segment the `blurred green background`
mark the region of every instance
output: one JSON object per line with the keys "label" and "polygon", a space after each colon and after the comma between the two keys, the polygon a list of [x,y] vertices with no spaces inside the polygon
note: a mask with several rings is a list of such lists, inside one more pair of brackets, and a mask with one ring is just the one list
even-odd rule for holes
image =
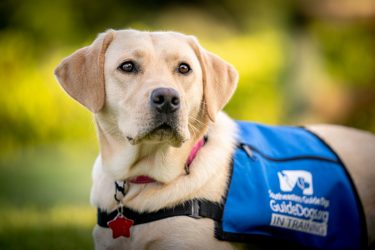
{"label": "blurred green background", "polygon": [[92,249],[91,230],[95,223],[95,209],[89,206],[89,191],[91,183],[91,167],[98,150],[92,118],[89,112],[67,96],[62,90],[53,76],[53,70],[60,60],[77,49],[90,43],[98,33],[110,28],[118,29],[130,27],[145,30],[173,30],[196,35],[203,46],[232,63],[240,71],[240,83],[235,95],[225,110],[234,118],[276,124],[336,123],[375,132],[375,2],[371,0],[256,1],[234,0],[199,1],[195,0],[180,2],[168,0],[155,1],[149,0],[130,1],[110,0],[103,1],[73,0],[1,0],[0,5],[0,241],[0,249]]}

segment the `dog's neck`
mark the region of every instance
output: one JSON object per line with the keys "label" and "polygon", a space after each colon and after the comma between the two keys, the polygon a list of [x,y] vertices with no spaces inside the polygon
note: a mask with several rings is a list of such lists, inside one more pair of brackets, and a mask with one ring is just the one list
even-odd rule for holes
{"label": "dog's neck", "polygon": [[151,177],[161,183],[169,183],[180,175],[183,170],[192,148],[203,136],[208,126],[200,128],[201,133],[194,133],[192,138],[184,143],[178,148],[174,147],[167,143],[141,143],[133,145],[116,129],[111,131],[107,128],[114,126],[106,121],[110,119],[96,119],[97,130],[100,144],[100,149],[102,161],[103,169],[116,180],[123,180],[142,175]]}
{"label": "dog's neck", "polygon": [[[94,169],[94,185],[92,191],[92,202],[97,206],[103,209],[112,210],[116,204],[113,199],[114,185],[114,180],[124,180],[131,177],[142,175],[150,176],[159,182],[142,185],[131,185],[123,201],[124,205],[139,211],[154,211],[166,206],[171,206],[190,198],[204,198],[215,201],[220,201],[226,187],[220,187],[225,184],[228,177],[228,168],[235,143],[235,125],[227,116],[220,114],[216,122],[209,127],[209,140],[197,155],[196,159],[192,163],[190,175],[184,175],[184,166],[193,147],[206,131],[202,129],[202,133],[186,142],[179,149],[168,145],[131,145],[121,136],[115,133],[110,133],[104,129],[106,125],[97,120],[97,125],[100,144],[101,156]],[[106,197],[103,196],[103,190],[108,190]],[[202,189],[203,186],[213,186],[206,188]],[[204,190],[201,194],[199,190]]]}

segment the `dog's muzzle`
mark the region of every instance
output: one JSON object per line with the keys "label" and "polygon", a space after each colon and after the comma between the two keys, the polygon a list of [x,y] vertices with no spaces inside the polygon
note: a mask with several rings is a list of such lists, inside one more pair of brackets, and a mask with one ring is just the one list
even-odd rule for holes
{"label": "dog's muzzle", "polygon": [[136,144],[145,139],[145,140],[157,142],[168,142],[174,146],[180,146],[186,139],[184,134],[181,129],[181,121],[180,117],[181,113],[180,96],[176,89],[170,88],[157,88],[152,91],[150,97],[150,106],[152,114],[152,120],[147,124],[147,128],[142,131],[139,135],[134,138],[128,138],[131,144]]}

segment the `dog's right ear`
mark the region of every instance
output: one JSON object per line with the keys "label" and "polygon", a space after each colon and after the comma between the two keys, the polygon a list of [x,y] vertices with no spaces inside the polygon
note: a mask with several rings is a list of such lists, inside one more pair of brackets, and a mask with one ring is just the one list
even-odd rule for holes
{"label": "dog's right ear", "polygon": [[195,51],[202,68],[203,92],[203,96],[206,112],[208,116],[211,121],[215,121],[216,115],[226,104],[229,100],[233,94],[237,86],[238,80],[238,74],[235,68],[231,65],[219,57],[201,47],[198,41],[194,36],[190,36],[191,45]]}
{"label": "dog's right ear", "polygon": [[55,70],[55,74],[59,82],[66,92],[73,98],[93,112],[99,112],[105,104],[104,69],[105,54],[107,49],[114,37],[114,30],[110,30],[105,33],[99,35],[91,45],[78,50],[61,62]]}

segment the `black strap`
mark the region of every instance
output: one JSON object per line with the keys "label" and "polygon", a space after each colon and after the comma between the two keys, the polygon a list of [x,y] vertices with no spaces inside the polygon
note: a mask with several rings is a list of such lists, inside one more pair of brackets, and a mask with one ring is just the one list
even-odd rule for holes
{"label": "black strap", "polygon": [[[222,206],[218,203],[213,202],[205,200],[198,200],[194,199],[196,200],[191,200],[184,203],[171,208],[162,209],[158,211],[149,213],[139,213],[135,211],[125,207],[123,207],[123,216],[134,221],[134,225],[141,224],[163,219],[170,217],[179,216],[188,216],[194,218],[208,218],[212,219],[216,221],[220,221],[222,217]],[[110,213],[105,212],[98,209],[98,225],[102,227],[108,227],[107,223],[112,220],[118,215],[118,211],[116,210]]]}

